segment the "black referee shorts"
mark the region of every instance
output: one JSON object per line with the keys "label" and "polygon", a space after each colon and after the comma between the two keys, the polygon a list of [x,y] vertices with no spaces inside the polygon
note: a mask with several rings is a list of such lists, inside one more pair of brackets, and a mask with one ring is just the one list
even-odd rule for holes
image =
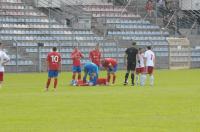
{"label": "black referee shorts", "polygon": [[127,65],[127,70],[130,71],[135,71],[136,66],[136,62],[128,62]]}

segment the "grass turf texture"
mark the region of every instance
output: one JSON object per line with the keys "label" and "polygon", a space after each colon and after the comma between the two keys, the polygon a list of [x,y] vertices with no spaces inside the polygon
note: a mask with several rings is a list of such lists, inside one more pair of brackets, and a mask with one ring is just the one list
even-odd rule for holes
{"label": "grass turf texture", "polygon": [[53,92],[52,84],[50,92],[44,92],[44,87],[46,80],[46,74],[6,74],[3,88],[0,91],[0,132],[134,132],[200,132],[200,91],[199,80],[200,70],[178,70],[176,71],[162,70],[155,72],[155,85],[152,89],[150,86],[141,87],[123,86],[122,84],[124,80],[124,71],[118,72],[117,77],[116,86],[78,87],[74,87],[67,85],[70,83],[71,73],[62,73],[59,78],[59,86],[57,92]]}

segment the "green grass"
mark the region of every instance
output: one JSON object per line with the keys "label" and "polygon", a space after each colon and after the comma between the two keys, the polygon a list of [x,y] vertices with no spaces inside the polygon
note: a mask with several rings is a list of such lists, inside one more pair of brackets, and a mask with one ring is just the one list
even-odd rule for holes
{"label": "green grass", "polygon": [[69,84],[71,77],[71,73],[62,73],[59,79],[59,88],[57,92],[53,92],[52,86],[50,92],[44,92],[44,87],[46,80],[46,73],[40,74],[6,74],[3,88],[0,89],[0,132],[199,132],[200,130],[200,70],[179,70],[173,71],[165,70],[161,70],[155,72],[155,85],[153,88],[149,86],[141,87],[122,86],[124,78],[124,70],[117,73],[117,84],[114,86],[104,87],[106,86],[88,87],[71,87]]}

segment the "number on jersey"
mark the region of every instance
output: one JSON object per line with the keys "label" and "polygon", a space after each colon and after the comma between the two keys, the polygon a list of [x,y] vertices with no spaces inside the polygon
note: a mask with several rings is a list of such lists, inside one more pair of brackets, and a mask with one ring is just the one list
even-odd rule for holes
{"label": "number on jersey", "polygon": [[51,60],[53,63],[57,63],[59,60],[59,56],[51,56]]}

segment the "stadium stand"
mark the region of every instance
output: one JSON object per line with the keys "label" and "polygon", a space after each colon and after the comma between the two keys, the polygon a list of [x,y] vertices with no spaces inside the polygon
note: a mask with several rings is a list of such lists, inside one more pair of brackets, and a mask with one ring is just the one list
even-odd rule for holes
{"label": "stadium stand", "polygon": [[[45,70],[45,59],[47,54],[51,49],[52,46],[57,46],[62,54],[63,60],[63,70],[66,70],[66,64],[69,70],[71,65],[71,61],[69,55],[72,50],[74,46],[80,46],[81,52],[82,50],[86,57],[83,61],[83,64],[87,59],[88,55],[88,51],[92,49],[98,43],[105,46],[101,46],[107,49],[111,48],[116,45],[113,41],[109,42],[110,41],[105,41],[103,37],[95,35],[90,29],[72,29],[66,25],[59,24],[54,18],[49,19],[47,15],[32,6],[28,5],[23,1],[19,0],[0,0],[1,9],[0,22],[1,27],[0,34],[0,40],[4,42],[9,44],[10,49],[17,47],[19,51],[9,52],[12,57],[10,58],[12,59],[8,65],[8,71],[16,71],[15,64],[19,65],[17,71],[41,71]],[[113,54],[109,50],[107,55],[105,52],[105,56],[110,57],[115,57],[117,53]],[[44,47],[38,47],[38,43],[44,43]],[[42,66],[38,66],[40,61]],[[14,54],[17,58],[14,59]],[[15,54],[20,54],[16,56]],[[107,50],[104,51],[107,52]]]}
{"label": "stadium stand", "polygon": [[[123,6],[113,5],[113,3],[102,2],[98,1],[98,3],[82,1],[65,2],[59,0],[54,3],[48,3],[48,0],[39,1],[36,5],[34,1],[28,0],[0,0],[0,41],[6,42],[6,46],[11,57],[11,60],[7,67],[8,71],[45,71],[45,62],[46,54],[50,51],[52,46],[57,46],[63,57],[64,58],[62,62],[63,66],[63,70],[70,69],[71,64],[70,53],[74,46],[78,46],[80,50],[84,53],[85,57],[82,61],[83,63],[87,61],[88,57],[88,52],[98,43],[100,44],[103,57],[113,57],[119,60],[119,68],[123,68],[123,60],[124,52],[127,47],[126,42],[129,43],[133,41],[137,42],[139,47],[144,47],[148,45],[151,45],[157,56],[157,68],[169,68],[169,44],[166,38],[170,36],[170,32],[162,28],[147,18],[141,17],[138,12],[131,11],[129,7],[125,8]],[[199,54],[199,46],[192,46],[192,60],[195,66],[193,67],[199,67],[198,62],[200,61]],[[45,45],[39,48],[38,43],[42,43]],[[89,24],[91,20],[91,25]]]}
{"label": "stadium stand", "polygon": [[[129,11],[122,7],[115,6],[111,4],[107,5],[87,5],[87,8],[83,8],[88,12],[92,13],[93,17],[95,23],[92,25],[96,25],[94,30],[97,29],[101,29],[102,25],[106,28],[102,31],[98,31],[100,32],[104,32],[104,33],[107,38],[114,39],[120,41],[120,40],[131,41],[135,41],[137,42],[139,47],[144,47],[148,45],[151,45],[156,53],[157,59],[159,60],[157,64],[157,67],[162,68],[168,68],[169,57],[168,52],[168,43],[166,39],[169,35],[168,31],[163,31],[159,26],[152,24],[148,21],[142,19],[141,16]],[[120,47],[124,45],[118,44],[119,48]],[[100,28],[97,27],[99,26]]]}

